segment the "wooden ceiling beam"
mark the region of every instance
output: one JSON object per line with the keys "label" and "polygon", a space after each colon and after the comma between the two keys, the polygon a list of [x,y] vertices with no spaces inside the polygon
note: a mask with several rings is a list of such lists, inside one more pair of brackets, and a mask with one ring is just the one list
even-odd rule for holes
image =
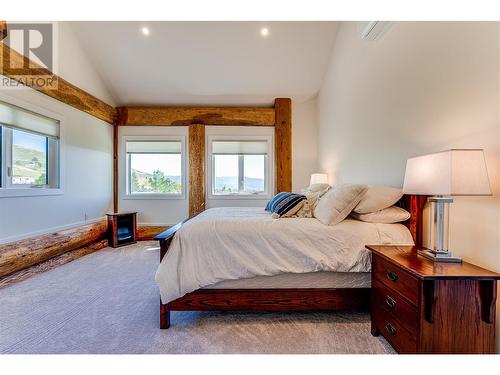
{"label": "wooden ceiling beam", "polygon": [[263,126],[274,126],[275,120],[275,109],[271,107],[193,107],[170,106],[133,106],[129,107],[117,107],[118,117],[117,124],[121,126],[183,126],[195,124],[210,125]]}
{"label": "wooden ceiling beam", "polygon": [[6,38],[8,34],[7,23],[6,21],[0,21],[0,41]]}
{"label": "wooden ceiling beam", "polygon": [[[116,116],[116,112],[115,108],[65,80],[52,73],[50,70],[42,67],[3,43],[0,43],[0,74],[19,82],[23,77],[30,76],[53,76],[54,82],[58,82],[53,87],[49,87],[33,85],[27,85],[38,91],[64,103],[91,115],[110,124],[114,124]],[[19,67],[30,67],[20,69]],[[8,61],[10,63],[3,63]]]}

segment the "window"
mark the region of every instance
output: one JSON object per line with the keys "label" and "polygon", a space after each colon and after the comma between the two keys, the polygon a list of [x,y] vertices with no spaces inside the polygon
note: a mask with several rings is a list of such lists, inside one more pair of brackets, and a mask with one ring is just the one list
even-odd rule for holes
{"label": "window", "polygon": [[270,139],[219,139],[215,138],[210,140],[211,154],[211,196],[245,196],[249,197],[253,196],[258,197],[267,196],[271,190],[270,183],[269,149],[270,145]]}
{"label": "window", "polygon": [[43,191],[55,190],[60,187],[59,174],[59,135],[60,121],[21,108],[4,102],[0,102],[0,184],[1,188],[0,196],[24,195],[22,194],[32,195],[28,190],[37,194]]}
{"label": "window", "polygon": [[126,192],[128,196],[145,197],[156,197],[160,196],[167,197],[180,197],[184,196],[183,151],[183,140],[126,140],[126,160],[127,182]]}

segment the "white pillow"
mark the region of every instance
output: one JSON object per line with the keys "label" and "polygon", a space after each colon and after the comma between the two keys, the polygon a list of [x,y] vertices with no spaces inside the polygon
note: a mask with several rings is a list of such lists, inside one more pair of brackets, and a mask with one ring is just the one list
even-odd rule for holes
{"label": "white pillow", "polygon": [[314,211],[314,216],[324,224],[329,225],[336,225],[347,217],[358,203],[366,192],[368,186],[364,185],[342,184],[343,185],[338,185],[331,189],[321,197]]}
{"label": "white pillow", "polygon": [[400,189],[384,187],[369,187],[366,193],[361,200],[358,205],[354,208],[354,212],[361,214],[376,212],[392,206],[402,198],[403,194],[402,190]]}
{"label": "white pillow", "polygon": [[312,193],[320,193],[320,195],[321,195],[327,191],[330,187],[331,186],[327,183],[317,183],[311,185],[307,188],[302,190],[301,194],[306,195]]}
{"label": "white pillow", "polygon": [[404,222],[410,218],[410,213],[402,208],[396,206],[392,206],[372,213],[363,214],[359,214],[353,211],[350,215],[354,218],[365,222],[378,223],[385,223],[389,224],[393,223]]}

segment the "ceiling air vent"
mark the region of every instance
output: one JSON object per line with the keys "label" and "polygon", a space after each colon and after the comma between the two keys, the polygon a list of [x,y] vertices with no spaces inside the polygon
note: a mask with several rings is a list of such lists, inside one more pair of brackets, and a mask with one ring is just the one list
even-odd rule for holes
{"label": "ceiling air vent", "polygon": [[379,40],[386,31],[392,26],[393,22],[387,21],[370,21],[368,22],[360,22],[358,26],[358,31],[359,29],[361,39],[365,40],[374,41]]}

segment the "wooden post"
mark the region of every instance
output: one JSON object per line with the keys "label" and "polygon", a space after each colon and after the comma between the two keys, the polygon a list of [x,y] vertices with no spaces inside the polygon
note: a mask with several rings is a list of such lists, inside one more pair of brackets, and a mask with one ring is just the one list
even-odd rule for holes
{"label": "wooden post", "polygon": [[292,153],[291,104],[291,98],[277,98],[275,101],[275,164],[276,186],[276,192],[288,191],[292,191]]}
{"label": "wooden post", "polygon": [[118,213],[119,206],[118,203],[118,125],[113,125],[113,207],[114,213]]}
{"label": "wooden post", "polygon": [[189,217],[192,217],[205,210],[205,126],[202,124],[194,124],[189,126],[189,198]]}

